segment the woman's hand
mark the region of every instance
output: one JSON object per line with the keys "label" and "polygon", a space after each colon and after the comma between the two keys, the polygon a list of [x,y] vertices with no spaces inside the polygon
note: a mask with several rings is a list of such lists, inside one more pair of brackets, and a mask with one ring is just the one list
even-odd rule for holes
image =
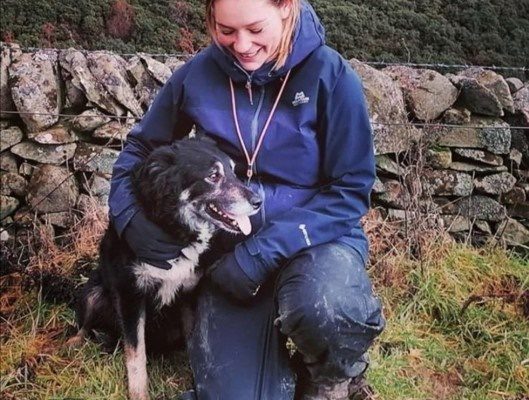
{"label": "woman's hand", "polygon": [[239,265],[233,252],[230,252],[210,266],[206,271],[206,275],[211,281],[215,285],[223,292],[238,300],[243,301],[249,300],[256,295],[260,287],[260,285],[251,280]]}
{"label": "woman's hand", "polygon": [[161,228],[147,218],[141,210],[134,215],[134,216],[126,226],[122,236],[139,259],[141,261],[162,269],[168,270],[172,267],[167,261],[177,258],[180,254],[182,247],[176,243],[173,237],[168,234]]}

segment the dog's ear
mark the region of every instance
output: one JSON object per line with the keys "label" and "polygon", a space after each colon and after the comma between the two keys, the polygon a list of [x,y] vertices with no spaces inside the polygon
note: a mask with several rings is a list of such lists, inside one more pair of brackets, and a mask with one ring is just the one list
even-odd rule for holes
{"label": "dog's ear", "polygon": [[[132,178],[137,197],[143,205],[149,204],[149,208],[153,208],[159,211],[164,199],[170,196],[179,196],[183,188],[183,176],[179,171],[181,167],[177,153],[171,146],[157,149],[148,157],[146,161],[135,170]],[[167,203],[175,203],[164,201]]]}
{"label": "dog's ear", "polygon": [[161,148],[157,149],[150,154],[145,162],[142,166],[142,173],[146,175],[147,178],[151,180],[164,171],[168,170],[172,167],[178,166],[179,159],[177,156],[175,149],[166,146]]}
{"label": "dog's ear", "polygon": [[194,140],[200,141],[201,142],[210,144],[216,146],[217,144],[215,140],[206,134],[206,132],[202,130],[203,131],[197,131],[195,134]]}

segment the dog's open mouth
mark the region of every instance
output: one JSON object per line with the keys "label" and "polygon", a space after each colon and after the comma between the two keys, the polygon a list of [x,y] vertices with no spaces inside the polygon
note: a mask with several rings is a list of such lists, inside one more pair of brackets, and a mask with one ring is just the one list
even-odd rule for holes
{"label": "dog's open mouth", "polygon": [[235,216],[227,214],[212,203],[209,203],[207,207],[208,214],[213,218],[218,221],[222,222],[228,229],[242,232],[245,235],[249,235],[251,232],[251,225],[248,215],[243,215]]}

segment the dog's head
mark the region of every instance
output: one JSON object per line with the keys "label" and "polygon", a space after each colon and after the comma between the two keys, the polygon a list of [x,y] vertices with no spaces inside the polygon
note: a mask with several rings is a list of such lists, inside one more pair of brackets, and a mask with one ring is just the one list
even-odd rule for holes
{"label": "dog's head", "polygon": [[194,232],[200,231],[205,224],[234,233],[243,233],[247,235],[251,232],[249,217],[257,212],[262,202],[261,197],[244,185],[235,175],[233,169],[234,163],[228,156],[217,148],[213,141],[201,139],[183,139],[169,146],[163,146],[153,151],[133,175],[133,182],[139,202],[149,218],[169,230],[176,225],[184,225]]}

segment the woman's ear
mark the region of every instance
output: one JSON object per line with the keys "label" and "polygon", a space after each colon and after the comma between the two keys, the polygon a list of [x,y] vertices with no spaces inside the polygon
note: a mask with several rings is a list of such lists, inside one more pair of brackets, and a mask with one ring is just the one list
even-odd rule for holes
{"label": "woman's ear", "polygon": [[289,17],[291,13],[292,9],[292,2],[287,0],[283,2],[283,4],[279,7],[280,9],[280,15],[283,20]]}

